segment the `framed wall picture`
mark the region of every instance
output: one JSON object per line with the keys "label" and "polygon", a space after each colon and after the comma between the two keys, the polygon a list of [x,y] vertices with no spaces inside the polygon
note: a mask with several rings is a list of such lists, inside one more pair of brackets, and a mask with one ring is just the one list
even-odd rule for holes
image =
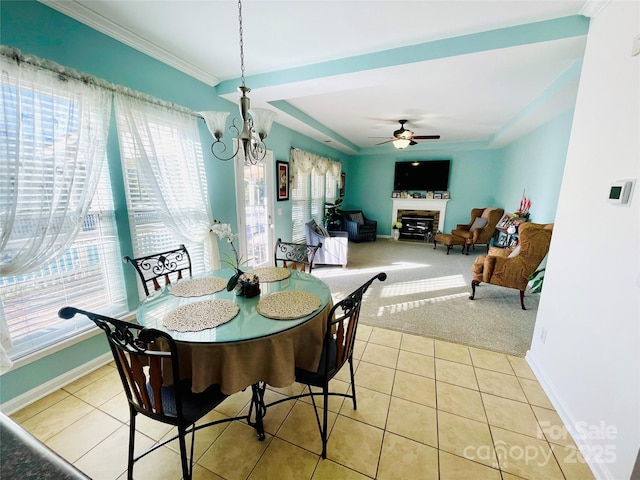
{"label": "framed wall picture", "polygon": [[282,201],[289,200],[289,163],[284,161],[276,161],[277,192],[277,201]]}
{"label": "framed wall picture", "polygon": [[449,199],[449,191],[443,191],[442,194],[442,199]]}
{"label": "framed wall picture", "polygon": [[341,188],[340,186],[339,193],[340,197],[344,197],[345,196],[346,186],[346,175],[343,171],[343,173],[341,173]]}
{"label": "framed wall picture", "polygon": [[504,214],[500,221],[498,222],[497,227],[500,228],[506,228],[508,225],[511,218],[511,215],[509,214]]}
{"label": "framed wall picture", "polygon": [[442,199],[442,193],[434,193],[433,198],[434,199]]}

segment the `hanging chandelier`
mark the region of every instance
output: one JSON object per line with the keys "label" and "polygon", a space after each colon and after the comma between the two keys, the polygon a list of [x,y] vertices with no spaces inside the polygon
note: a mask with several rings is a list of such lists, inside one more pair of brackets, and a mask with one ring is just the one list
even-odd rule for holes
{"label": "hanging chandelier", "polygon": [[199,112],[204,119],[209,130],[215,139],[211,146],[211,151],[214,157],[222,161],[227,161],[236,157],[242,148],[245,164],[255,164],[263,160],[267,152],[266,145],[264,141],[271,129],[275,112],[265,109],[257,108],[251,109],[248,93],[252,90],[245,85],[245,76],[242,13],[241,0],[238,1],[241,75],[241,85],[238,89],[241,93],[239,104],[241,119],[241,126],[235,123],[239,120],[235,118],[228,130],[236,134],[237,144],[231,148],[233,154],[227,157],[223,156],[228,148],[222,140],[229,112],[221,111],[209,111]]}

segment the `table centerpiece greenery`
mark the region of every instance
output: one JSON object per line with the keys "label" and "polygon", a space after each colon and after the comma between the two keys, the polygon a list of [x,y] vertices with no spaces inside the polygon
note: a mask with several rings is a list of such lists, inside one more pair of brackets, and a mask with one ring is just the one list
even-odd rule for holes
{"label": "table centerpiece greenery", "polygon": [[234,241],[239,235],[232,233],[230,224],[222,223],[214,219],[214,223],[211,227],[211,231],[221,240],[226,240],[229,244],[233,253],[233,257],[226,252],[226,258],[222,261],[230,266],[235,272],[235,273],[229,280],[226,287],[227,291],[232,291],[236,286],[240,278],[244,273],[240,268],[243,262],[235,246]]}

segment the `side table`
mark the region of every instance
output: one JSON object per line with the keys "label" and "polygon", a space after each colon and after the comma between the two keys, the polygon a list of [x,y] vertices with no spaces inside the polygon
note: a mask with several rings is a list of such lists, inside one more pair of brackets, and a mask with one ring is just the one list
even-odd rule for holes
{"label": "side table", "polygon": [[519,236],[517,232],[512,234],[507,232],[507,228],[501,227],[496,227],[496,230],[494,236],[493,246],[500,248],[512,248],[517,246],[519,241]]}

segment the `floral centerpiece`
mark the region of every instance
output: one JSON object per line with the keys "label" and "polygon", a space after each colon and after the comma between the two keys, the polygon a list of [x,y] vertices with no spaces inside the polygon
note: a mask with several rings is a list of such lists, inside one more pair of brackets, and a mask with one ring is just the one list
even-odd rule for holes
{"label": "floral centerpiece", "polygon": [[259,278],[257,275],[246,273],[244,273],[239,276],[238,283],[240,286],[240,294],[246,296],[244,297],[250,298],[260,294],[260,287]]}
{"label": "floral centerpiece", "polygon": [[513,215],[522,218],[529,219],[530,214],[529,210],[531,206],[531,200],[525,196],[524,192],[523,191],[523,196],[520,203],[519,208],[515,214]]}
{"label": "floral centerpiece", "polygon": [[398,229],[402,228],[402,222],[398,221],[392,223],[392,228],[394,229]]}
{"label": "floral centerpiece", "polygon": [[238,234],[233,234],[231,230],[230,224],[226,224],[221,223],[217,220],[214,220],[214,224],[211,226],[211,230],[220,240],[225,240],[229,243],[233,253],[233,257],[226,253],[227,258],[223,261],[231,267],[236,273],[229,279],[227,286],[227,291],[232,291],[236,286],[240,277],[244,273],[240,268],[242,263],[238,252],[233,241],[238,237]]}

